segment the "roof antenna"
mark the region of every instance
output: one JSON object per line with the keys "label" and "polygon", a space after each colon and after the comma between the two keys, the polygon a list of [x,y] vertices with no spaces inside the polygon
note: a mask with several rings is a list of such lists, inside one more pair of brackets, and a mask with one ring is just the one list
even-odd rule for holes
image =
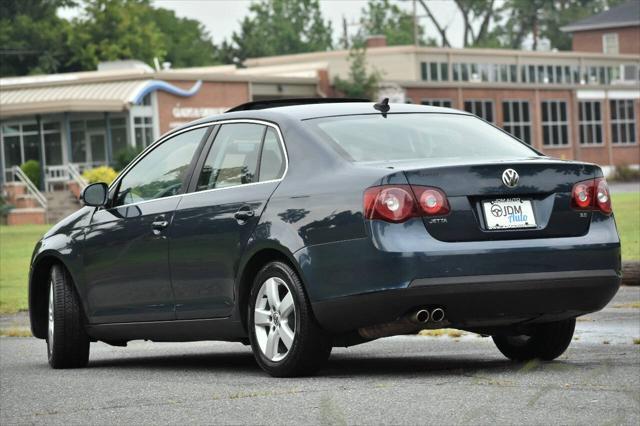
{"label": "roof antenna", "polygon": [[379,103],[374,104],[374,108],[382,113],[383,118],[387,118],[387,114],[390,109],[389,102],[389,98],[385,98]]}

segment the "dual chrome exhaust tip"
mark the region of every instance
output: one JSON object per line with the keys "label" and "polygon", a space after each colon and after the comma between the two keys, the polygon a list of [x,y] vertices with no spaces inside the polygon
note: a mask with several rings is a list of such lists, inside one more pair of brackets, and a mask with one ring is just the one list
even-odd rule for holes
{"label": "dual chrome exhaust tip", "polygon": [[358,334],[363,338],[367,340],[371,340],[390,336],[406,334],[414,334],[425,328],[439,328],[443,326],[442,322],[445,320],[445,312],[443,308],[436,308],[432,309],[424,308],[404,316],[397,320],[392,322],[364,327],[358,329]]}
{"label": "dual chrome exhaust tip", "polygon": [[442,322],[445,318],[445,311],[441,308],[436,308],[430,311],[427,309],[421,309],[412,314],[411,317],[412,322],[422,324],[427,323],[430,321],[438,323],[438,322]]}

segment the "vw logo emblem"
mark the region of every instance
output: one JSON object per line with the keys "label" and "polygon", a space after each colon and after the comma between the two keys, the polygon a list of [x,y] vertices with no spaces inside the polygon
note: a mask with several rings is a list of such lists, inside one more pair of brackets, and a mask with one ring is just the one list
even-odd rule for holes
{"label": "vw logo emblem", "polygon": [[519,176],[518,174],[515,170],[511,169],[507,169],[503,172],[502,177],[503,184],[511,188],[516,187],[519,181]]}

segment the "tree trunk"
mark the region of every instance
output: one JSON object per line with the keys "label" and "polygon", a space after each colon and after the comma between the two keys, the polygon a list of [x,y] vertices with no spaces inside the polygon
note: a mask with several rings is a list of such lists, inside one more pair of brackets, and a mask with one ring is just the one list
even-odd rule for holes
{"label": "tree trunk", "polygon": [[493,8],[494,4],[494,0],[491,0],[488,10],[485,13],[484,17],[477,35],[474,41],[474,44],[478,44],[481,41],[486,37],[491,19],[493,16],[494,12]]}
{"label": "tree trunk", "polygon": [[418,0],[430,19],[434,24],[437,30],[440,34],[442,38],[442,47],[450,47],[450,44],[446,35],[446,28],[443,28],[435,18],[426,4],[424,0]]}

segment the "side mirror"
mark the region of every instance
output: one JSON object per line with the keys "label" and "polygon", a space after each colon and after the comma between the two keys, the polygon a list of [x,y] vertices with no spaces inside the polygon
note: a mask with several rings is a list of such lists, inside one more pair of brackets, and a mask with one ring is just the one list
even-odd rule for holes
{"label": "side mirror", "polygon": [[89,185],[83,190],[80,198],[83,203],[87,206],[99,207],[107,204],[108,196],[108,186],[102,182],[94,183]]}

